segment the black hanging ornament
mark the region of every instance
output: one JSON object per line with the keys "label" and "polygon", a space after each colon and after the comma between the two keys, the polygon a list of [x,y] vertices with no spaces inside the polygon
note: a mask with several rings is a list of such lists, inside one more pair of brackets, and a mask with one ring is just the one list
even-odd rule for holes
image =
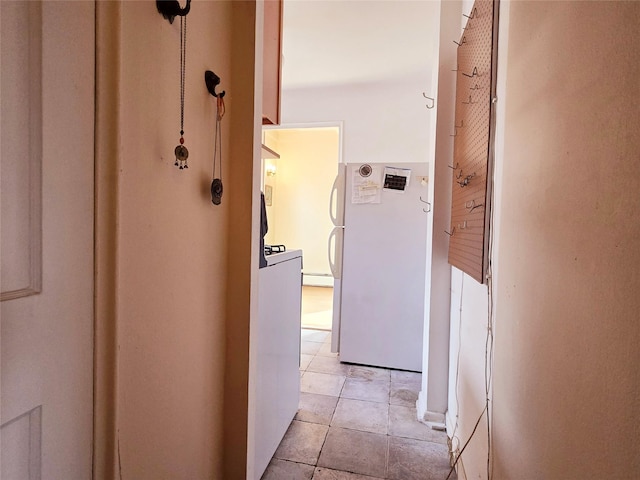
{"label": "black hanging ornament", "polygon": [[[218,95],[216,104],[217,108],[214,142],[213,177],[211,187],[212,203],[215,205],[220,205],[223,192],[222,175],[222,150],[221,127],[221,120],[225,113],[224,96],[224,92]],[[220,177],[216,178],[216,164],[219,163],[219,169]]]}
{"label": "black hanging ornament", "polygon": [[211,189],[212,203],[215,205],[220,205],[223,192],[223,187],[222,180],[218,178],[214,178],[211,185]]}

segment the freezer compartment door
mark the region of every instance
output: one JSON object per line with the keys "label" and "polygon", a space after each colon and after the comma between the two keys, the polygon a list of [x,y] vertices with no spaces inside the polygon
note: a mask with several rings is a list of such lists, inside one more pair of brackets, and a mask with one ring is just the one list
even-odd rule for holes
{"label": "freezer compartment door", "polygon": [[344,226],[345,179],[346,173],[346,164],[338,164],[338,173],[334,181],[330,195],[329,204],[329,214],[332,221],[335,226]]}

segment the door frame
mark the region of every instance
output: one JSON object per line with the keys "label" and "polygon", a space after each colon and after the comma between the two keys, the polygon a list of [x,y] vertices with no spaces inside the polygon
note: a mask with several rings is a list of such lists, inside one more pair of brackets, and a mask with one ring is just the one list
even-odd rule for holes
{"label": "door frame", "polygon": [[[94,420],[93,443],[93,479],[114,479],[118,470],[117,419],[116,399],[117,391],[117,247],[118,223],[118,163],[119,69],[112,66],[120,64],[120,19],[122,6],[120,2],[96,2],[96,79],[94,136],[95,140],[94,174],[95,190],[94,219],[94,282],[95,286],[94,309]],[[98,48],[107,44],[109,48]]]}

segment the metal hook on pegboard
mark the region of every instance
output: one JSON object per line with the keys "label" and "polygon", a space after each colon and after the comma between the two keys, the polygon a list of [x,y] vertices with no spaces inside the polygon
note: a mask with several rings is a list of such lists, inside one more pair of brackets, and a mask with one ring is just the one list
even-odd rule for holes
{"label": "metal hook on pegboard", "polygon": [[484,204],[477,204],[476,205],[475,200],[473,200],[465,202],[465,209],[466,207],[469,211],[469,213],[473,212],[476,208],[479,208],[484,206]]}
{"label": "metal hook on pegboard", "polygon": [[467,74],[463,72],[461,73],[465,76],[469,78],[471,78],[479,76],[478,70],[476,65],[473,70],[471,74]]}
{"label": "metal hook on pegboard", "polygon": [[456,132],[452,135],[449,136],[456,137],[458,132],[457,131],[458,128],[463,128],[464,126],[464,121],[465,120],[461,119],[461,123],[460,125],[454,124],[454,132]]}
{"label": "metal hook on pegboard", "polygon": [[476,17],[477,15],[477,9],[475,6],[472,10],[470,15],[463,14],[463,16],[469,19],[472,19]]}
{"label": "metal hook on pegboard", "polygon": [[458,42],[455,40],[452,41],[459,46],[461,46],[466,43],[466,38],[467,37],[463,36],[461,41],[459,42]]}
{"label": "metal hook on pegboard", "polygon": [[469,101],[467,102],[461,102],[462,104],[473,105],[477,103],[477,102],[472,101],[472,97],[471,94],[469,97]]}
{"label": "metal hook on pegboard", "polygon": [[475,171],[474,173],[471,174],[466,176],[462,181],[458,181],[457,183],[461,186],[459,187],[466,187],[470,182],[476,175]]}

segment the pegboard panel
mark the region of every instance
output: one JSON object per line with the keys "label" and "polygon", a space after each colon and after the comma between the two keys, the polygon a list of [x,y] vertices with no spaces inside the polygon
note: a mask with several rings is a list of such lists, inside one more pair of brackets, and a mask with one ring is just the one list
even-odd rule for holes
{"label": "pegboard panel", "polygon": [[492,159],[491,149],[492,127],[492,100],[495,90],[495,42],[494,23],[498,6],[492,0],[476,0],[460,39],[456,41],[458,45],[457,55],[455,125],[451,127],[454,138],[453,179],[449,254],[449,262],[481,283],[485,281],[488,258],[490,195],[489,191]]}

